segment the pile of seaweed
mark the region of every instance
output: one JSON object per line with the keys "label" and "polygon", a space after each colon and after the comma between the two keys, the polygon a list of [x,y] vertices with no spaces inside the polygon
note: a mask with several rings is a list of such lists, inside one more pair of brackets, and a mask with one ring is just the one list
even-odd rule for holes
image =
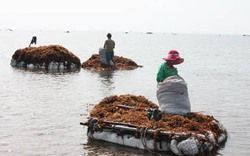
{"label": "pile of seaweed", "polygon": [[88,60],[82,63],[82,68],[92,70],[98,71],[107,70],[132,70],[139,67],[143,67],[139,65],[138,65],[133,61],[130,59],[118,56],[114,56],[115,66],[111,66],[103,64],[101,64],[100,57],[100,55],[98,54],[93,54]]}
{"label": "pile of seaweed", "polygon": [[159,121],[151,120],[147,119],[147,108],[158,108],[158,106],[152,102],[147,100],[144,96],[138,96],[127,94],[118,96],[116,95],[104,98],[101,102],[94,107],[89,116],[93,118],[98,118],[98,120],[108,122],[116,122],[131,125],[138,127],[152,128],[157,131],[165,131],[175,133],[188,133],[201,134],[205,134],[210,131],[216,136],[223,133],[217,124],[213,124],[213,120],[217,121],[213,116],[205,115],[193,112],[189,113],[185,116],[170,114],[163,114],[161,119]]}
{"label": "pile of seaweed", "polygon": [[16,50],[12,57],[12,60],[16,61],[16,65],[17,65],[21,62],[23,62],[23,66],[25,67],[29,64],[33,64],[35,66],[45,66],[46,69],[48,69],[49,63],[53,62],[58,63],[59,66],[60,62],[64,67],[70,69],[74,64],[74,67],[79,68],[81,64],[80,59],[71,52],[65,48],[59,45],[47,45],[49,46],[29,47],[28,47],[21,49]]}

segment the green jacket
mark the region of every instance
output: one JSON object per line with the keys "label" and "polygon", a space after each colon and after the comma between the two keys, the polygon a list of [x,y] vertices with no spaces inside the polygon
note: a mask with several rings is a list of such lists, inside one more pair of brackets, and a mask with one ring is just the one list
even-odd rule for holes
{"label": "green jacket", "polygon": [[166,63],[167,62],[165,62],[161,64],[161,67],[160,65],[157,75],[157,79],[156,77],[157,82],[163,82],[167,77],[171,76],[178,75],[178,71],[177,68],[174,67],[171,71],[170,69]]}

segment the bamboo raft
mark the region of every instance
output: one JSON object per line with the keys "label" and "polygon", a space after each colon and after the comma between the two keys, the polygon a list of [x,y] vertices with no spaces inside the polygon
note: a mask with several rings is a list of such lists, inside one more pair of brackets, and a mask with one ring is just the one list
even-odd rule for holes
{"label": "bamboo raft", "polygon": [[87,121],[79,124],[88,127],[87,134],[88,137],[93,139],[106,141],[126,146],[152,151],[171,152],[177,155],[196,155],[201,153],[210,152],[217,149],[227,141],[227,131],[219,121],[214,118],[214,117],[193,112],[189,113],[185,116],[170,114],[162,114],[162,118],[158,121],[147,118],[147,112],[148,108],[157,109],[157,105],[149,101],[142,96],[137,96],[126,94],[128,95],[114,96],[106,97],[98,104],[93,108]]}

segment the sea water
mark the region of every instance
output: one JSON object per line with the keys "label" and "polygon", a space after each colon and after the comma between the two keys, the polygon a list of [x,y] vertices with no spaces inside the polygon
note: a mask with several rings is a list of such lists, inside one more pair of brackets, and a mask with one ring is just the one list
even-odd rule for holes
{"label": "sea water", "polygon": [[[214,116],[228,129],[229,137],[225,145],[212,155],[250,155],[250,138],[250,66],[250,37],[239,35],[217,34],[182,34],[160,33],[147,34],[143,32],[111,32],[116,44],[115,55],[129,58],[144,67],[129,71],[95,72],[82,69],[76,72],[55,72],[33,71],[22,69],[17,69],[10,66],[11,57],[17,49],[27,47],[33,36],[37,36],[37,45],[31,46],[54,45],[62,45],[77,56],[84,62],[94,54],[98,53],[99,48],[103,47],[107,32],[89,32],[71,31],[67,33],[60,31],[5,31],[1,30],[0,36],[0,155],[109,155],[156,155],[152,153],[99,141],[89,140],[86,135],[87,128],[80,125],[80,122],[85,121],[92,108],[104,98],[108,96],[126,94],[142,95],[152,102],[157,103],[156,92],[156,75],[159,65],[163,62],[162,58],[166,56],[169,50],[176,49],[184,59],[184,63],[177,65],[179,75],[183,77],[188,84],[189,97],[192,111]],[[172,155],[168,153],[160,155]]]}

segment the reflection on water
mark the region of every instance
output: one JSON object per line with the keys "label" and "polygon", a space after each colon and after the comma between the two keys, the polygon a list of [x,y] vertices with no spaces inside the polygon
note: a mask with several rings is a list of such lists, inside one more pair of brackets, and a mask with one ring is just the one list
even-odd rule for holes
{"label": "reflection on water", "polygon": [[103,82],[103,84],[107,86],[107,87],[112,86],[113,82],[113,80],[112,79],[115,71],[100,71],[99,74],[100,78],[102,78],[101,82]]}
{"label": "reflection on water", "polygon": [[102,96],[104,97],[112,95],[115,88],[114,86],[114,82],[113,77],[115,73],[115,71],[100,71],[99,73],[98,71],[100,81],[101,83],[101,89],[103,92],[102,91]]}
{"label": "reflection on water", "polygon": [[51,70],[41,69],[35,68],[31,69],[33,68],[28,69],[24,67],[20,67],[18,68],[14,67],[11,69],[18,71],[23,71],[32,73],[43,74],[60,74],[58,75],[63,74],[70,74],[80,72],[81,69],[71,69],[55,70]]}
{"label": "reflection on water", "polygon": [[88,155],[111,155],[131,156],[137,155],[140,156],[145,156],[143,155],[150,156],[173,156],[175,155],[169,152],[158,152],[143,150],[134,148],[126,147],[119,145],[103,141],[99,141],[91,139],[88,139],[87,144],[82,146],[86,151],[90,151],[88,153]]}
{"label": "reflection on water", "polygon": [[[143,150],[129,147],[116,144],[104,141],[91,139],[92,138],[88,138],[88,140],[86,144],[82,144],[84,149],[87,151],[88,155],[114,155],[131,156],[138,155],[157,156],[176,156],[171,152],[158,152],[147,150]],[[215,148],[211,151],[203,154],[203,155],[208,156],[222,155],[220,153],[220,151],[224,149],[225,144],[222,144],[219,148]]]}

